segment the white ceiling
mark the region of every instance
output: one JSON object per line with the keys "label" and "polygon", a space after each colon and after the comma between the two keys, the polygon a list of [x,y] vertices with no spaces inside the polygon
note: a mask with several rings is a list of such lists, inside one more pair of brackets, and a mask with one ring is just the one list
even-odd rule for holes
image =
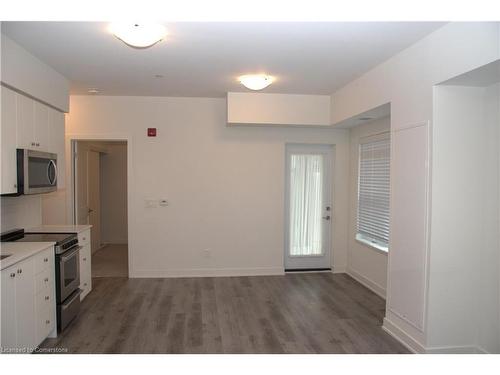
{"label": "white ceiling", "polygon": [[[227,91],[247,91],[235,80],[239,75],[263,71],[277,77],[277,81],[263,91],[268,92],[312,94],[330,94],[347,83],[443,25],[436,22],[372,22],[344,23],[340,22],[318,23],[166,23],[169,34],[166,40],[148,49],[142,50],[130,48],[108,33],[106,23],[88,22],[2,22],[2,32],[70,80],[72,94],[87,94],[87,88],[98,87],[103,95],[186,96],[223,97]],[[154,76],[163,74],[163,79]]]}

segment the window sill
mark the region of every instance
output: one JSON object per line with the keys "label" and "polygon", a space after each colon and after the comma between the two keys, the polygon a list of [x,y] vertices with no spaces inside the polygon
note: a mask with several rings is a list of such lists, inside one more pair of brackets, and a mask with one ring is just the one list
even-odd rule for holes
{"label": "window sill", "polygon": [[386,255],[388,254],[388,248],[383,247],[373,243],[371,241],[356,237],[355,240],[361,244],[366,246],[373,250]]}

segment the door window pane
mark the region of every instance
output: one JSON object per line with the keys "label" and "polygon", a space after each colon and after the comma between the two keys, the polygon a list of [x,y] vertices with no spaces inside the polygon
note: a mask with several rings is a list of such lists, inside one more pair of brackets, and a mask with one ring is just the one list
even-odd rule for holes
{"label": "door window pane", "polygon": [[323,189],[323,155],[298,154],[296,155],[291,155],[290,168],[290,236],[289,240],[290,246],[289,251],[291,256],[301,256],[320,255],[323,253],[322,248],[322,223]]}

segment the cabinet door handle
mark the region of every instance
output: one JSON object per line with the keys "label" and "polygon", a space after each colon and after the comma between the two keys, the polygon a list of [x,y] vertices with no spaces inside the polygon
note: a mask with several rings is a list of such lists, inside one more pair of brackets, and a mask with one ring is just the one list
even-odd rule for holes
{"label": "cabinet door handle", "polygon": [[33,143],[32,141],[31,146],[35,146],[36,145],[34,141]]}
{"label": "cabinet door handle", "polygon": [[86,256],[84,259],[83,257],[83,261],[86,261]]}
{"label": "cabinet door handle", "polygon": [[13,278],[17,275],[15,273],[11,273],[10,276],[12,278]]}
{"label": "cabinet door handle", "polygon": [[36,146],[39,147],[40,145],[40,143],[36,143]]}
{"label": "cabinet door handle", "polygon": [[18,269],[17,272],[19,274],[23,273],[22,272],[22,269]]}
{"label": "cabinet door handle", "polygon": [[86,239],[86,237],[82,237],[82,240],[85,241]]}
{"label": "cabinet door handle", "polygon": [[44,258],[44,262],[48,262],[48,258]]}
{"label": "cabinet door handle", "polygon": [[45,300],[49,300],[49,296],[45,296]]}
{"label": "cabinet door handle", "polygon": [[47,282],[49,281],[49,278],[45,278],[44,281]]}
{"label": "cabinet door handle", "polygon": [[50,320],[46,320],[45,324],[46,322],[46,324],[50,324]]}
{"label": "cabinet door handle", "polygon": [[84,286],[87,286],[87,283],[84,283]]}

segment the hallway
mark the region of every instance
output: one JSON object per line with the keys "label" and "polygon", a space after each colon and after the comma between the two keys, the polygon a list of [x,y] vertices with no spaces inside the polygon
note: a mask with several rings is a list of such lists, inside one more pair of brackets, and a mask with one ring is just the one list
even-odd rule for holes
{"label": "hallway", "polygon": [[109,244],[104,246],[93,254],[92,255],[92,277],[128,277],[128,246],[125,244]]}

